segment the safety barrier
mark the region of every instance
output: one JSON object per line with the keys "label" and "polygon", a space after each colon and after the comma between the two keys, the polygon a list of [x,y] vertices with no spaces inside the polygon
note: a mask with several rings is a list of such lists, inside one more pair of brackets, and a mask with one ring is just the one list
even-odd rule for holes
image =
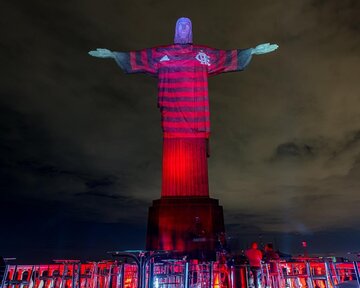
{"label": "safety barrier", "polygon": [[[83,263],[76,261],[64,260],[48,265],[7,265],[1,285],[2,288],[141,288],[247,288],[255,287],[251,272],[247,265],[228,265],[224,263],[216,262],[199,263],[195,260],[188,260],[180,258],[173,258],[167,253],[131,253],[115,252],[112,260],[99,262]],[[324,261],[305,261],[289,262],[275,261],[262,265],[261,282],[261,287],[268,288],[335,288],[347,283],[353,287],[360,287],[360,262],[336,263]]]}

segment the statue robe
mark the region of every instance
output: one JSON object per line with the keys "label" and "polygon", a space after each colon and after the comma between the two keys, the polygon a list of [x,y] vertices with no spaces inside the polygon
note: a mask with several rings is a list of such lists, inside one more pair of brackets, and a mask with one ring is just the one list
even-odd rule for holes
{"label": "statue robe", "polygon": [[251,49],[221,50],[203,46],[188,44],[175,44],[167,46],[163,46],[128,52],[114,52],[117,64],[127,73],[146,73],[158,78],[158,106],[161,112],[162,126],[164,139],[163,144],[162,197],[186,197],[209,197],[207,160],[208,150],[208,139],[210,135],[210,120],[208,86],[208,77],[226,72],[241,71],[248,65],[251,59]]}

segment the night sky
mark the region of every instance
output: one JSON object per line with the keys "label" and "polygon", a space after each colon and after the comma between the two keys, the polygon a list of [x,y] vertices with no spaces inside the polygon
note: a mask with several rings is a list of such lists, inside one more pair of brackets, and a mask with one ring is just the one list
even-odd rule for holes
{"label": "night sky", "polygon": [[128,51],[172,43],[176,19],[185,16],[192,19],[194,43],[225,49],[254,47],[263,42],[276,43],[281,47],[273,53],[254,57],[246,71],[219,75],[209,80],[212,129],[209,175],[211,197],[219,199],[224,209],[229,242],[233,248],[245,248],[252,240],[271,241],[284,252],[301,253],[301,240],[307,240],[310,253],[343,253],[360,250],[360,128],[360,0],[350,0],[196,1],[134,0],[110,1],[80,0],[47,1],[2,0],[0,4],[0,68],[1,74],[0,97],[0,157],[1,221],[0,256],[17,257],[19,261],[38,262],[56,258],[87,259],[95,260],[108,257],[106,251],[144,248],[148,206],[161,195],[161,151],[162,139],[159,112],[156,105],[156,79],[145,75],[125,75],[113,60],[90,57],[87,52],[98,47],[119,51]]}

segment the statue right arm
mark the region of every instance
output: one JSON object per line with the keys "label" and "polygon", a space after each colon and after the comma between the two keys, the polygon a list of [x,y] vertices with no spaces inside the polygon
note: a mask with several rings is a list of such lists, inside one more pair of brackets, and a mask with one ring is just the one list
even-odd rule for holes
{"label": "statue right arm", "polygon": [[157,66],[154,60],[153,49],[145,49],[136,51],[124,52],[119,52],[111,51],[107,49],[103,48],[97,48],[96,50],[92,50],[87,53],[93,57],[104,58],[111,58],[115,60],[115,61],[121,68],[125,73],[144,73],[156,76],[157,72]]}
{"label": "statue right arm", "polygon": [[130,53],[120,52],[114,52],[104,48],[97,48],[96,50],[92,50],[88,52],[88,54],[94,57],[101,58],[111,58],[115,60],[116,62],[122,69],[123,70],[128,73],[129,72],[127,68],[127,59],[130,57],[126,56]]}

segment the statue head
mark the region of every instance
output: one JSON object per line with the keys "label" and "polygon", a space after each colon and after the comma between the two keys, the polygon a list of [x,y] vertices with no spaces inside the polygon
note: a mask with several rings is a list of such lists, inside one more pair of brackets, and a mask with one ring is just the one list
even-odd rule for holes
{"label": "statue head", "polygon": [[177,20],[176,24],[174,42],[176,44],[191,44],[192,42],[192,24],[190,19],[188,18],[182,17]]}

